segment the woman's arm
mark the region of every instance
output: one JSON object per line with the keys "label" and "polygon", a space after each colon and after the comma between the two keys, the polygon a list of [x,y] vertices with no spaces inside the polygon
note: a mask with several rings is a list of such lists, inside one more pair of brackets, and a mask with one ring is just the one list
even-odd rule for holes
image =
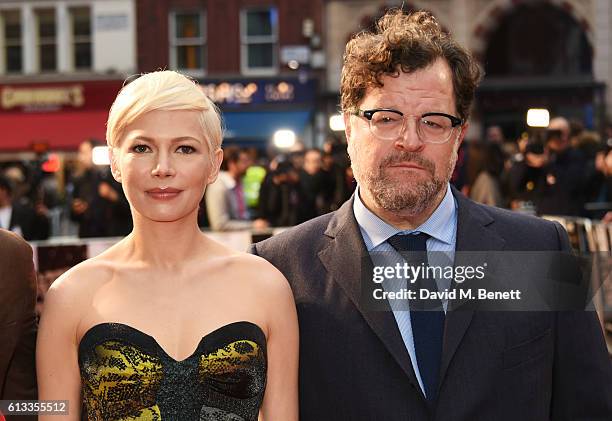
{"label": "woman's arm", "polygon": [[266,391],[260,414],[260,421],[298,421],[298,374],[299,338],[297,317],[293,295],[287,281],[282,275],[278,274],[275,278],[268,297],[263,297],[267,301],[265,308],[269,308],[268,319],[268,329],[267,348],[268,362]]}
{"label": "woman's arm", "polygon": [[41,412],[39,416],[39,421],[80,420],[80,376],[78,362],[76,327],[79,313],[73,291],[69,291],[67,279],[60,278],[49,290],[45,297],[38,336],[36,357],[39,400],[68,400],[68,416],[46,415]]}

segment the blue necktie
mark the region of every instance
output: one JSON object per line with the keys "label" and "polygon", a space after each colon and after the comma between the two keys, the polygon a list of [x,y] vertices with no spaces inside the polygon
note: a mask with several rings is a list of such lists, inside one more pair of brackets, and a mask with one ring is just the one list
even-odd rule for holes
{"label": "blue necktie", "polygon": [[[429,300],[425,303],[417,301],[410,303],[410,316],[417,362],[421,378],[424,386],[427,399],[431,402],[435,400],[437,392],[439,373],[442,350],[445,316],[441,301],[437,300]],[[386,241],[404,257],[409,264],[419,266],[427,263],[427,255],[426,242],[430,235],[423,233],[416,234],[396,234]],[[430,291],[437,291],[435,279],[418,278],[415,283],[418,297],[418,289],[426,289]],[[423,310],[423,308],[432,309],[434,310]]]}

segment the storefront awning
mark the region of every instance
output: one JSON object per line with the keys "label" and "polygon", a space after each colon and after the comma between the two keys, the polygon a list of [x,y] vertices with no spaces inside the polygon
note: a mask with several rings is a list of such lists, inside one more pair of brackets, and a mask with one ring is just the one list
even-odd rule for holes
{"label": "storefront awning", "polygon": [[223,117],[225,128],[225,138],[229,140],[243,140],[266,141],[270,139],[276,130],[283,129],[290,129],[294,131],[298,137],[302,135],[306,126],[310,122],[311,111],[293,111],[291,112],[224,112]]}
{"label": "storefront awning", "polygon": [[50,113],[14,113],[0,114],[0,151],[26,151],[31,150],[32,144],[48,143],[49,150],[76,150],[81,142],[86,139],[93,138],[105,142],[106,122],[109,111],[93,110],[91,111],[81,111]]}

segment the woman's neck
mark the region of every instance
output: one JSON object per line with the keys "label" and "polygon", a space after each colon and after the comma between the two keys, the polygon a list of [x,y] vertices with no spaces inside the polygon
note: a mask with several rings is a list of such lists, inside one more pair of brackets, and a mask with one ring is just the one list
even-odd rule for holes
{"label": "woman's neck", "polygon": [[191,217],[187,217],[177,221],[167,222],[158,222],[147,219],[139,215],[134,215],[134,229],[127,239],[127,253],[126,258],[139,262],[147,266],[163,269],[172,269],[190,260],[194,256],[198,255],[200,249],[206,241],[206,237],[202,233],[197,224],[197,213]]}

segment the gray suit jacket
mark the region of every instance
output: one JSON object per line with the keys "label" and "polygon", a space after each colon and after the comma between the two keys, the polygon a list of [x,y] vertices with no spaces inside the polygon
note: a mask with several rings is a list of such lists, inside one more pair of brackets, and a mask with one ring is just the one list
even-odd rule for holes
{"label": "gray suit jacket", "polygon": [[[391,311],[370,311],[361,299],[361,263],[368,261],[369,257],[352,210],[352,198],[336,212],[314,219],[253,246],[250,252],[262,256],[278,268],[290,282],[297,306],[300,328],[300,417],[302,421],[362,420],[367,421],[446,420],[612,420],[612,365],[607,355],[600,326],[594,312],[505,312],[451,311],[447,314],[438,398],[434,404],[428,403],[420,389],[408,354]],[[511,250],[534,251],[569,250],[567,234],[558,224],[474,203],[453,189],[458,205],[457,251]]]}

